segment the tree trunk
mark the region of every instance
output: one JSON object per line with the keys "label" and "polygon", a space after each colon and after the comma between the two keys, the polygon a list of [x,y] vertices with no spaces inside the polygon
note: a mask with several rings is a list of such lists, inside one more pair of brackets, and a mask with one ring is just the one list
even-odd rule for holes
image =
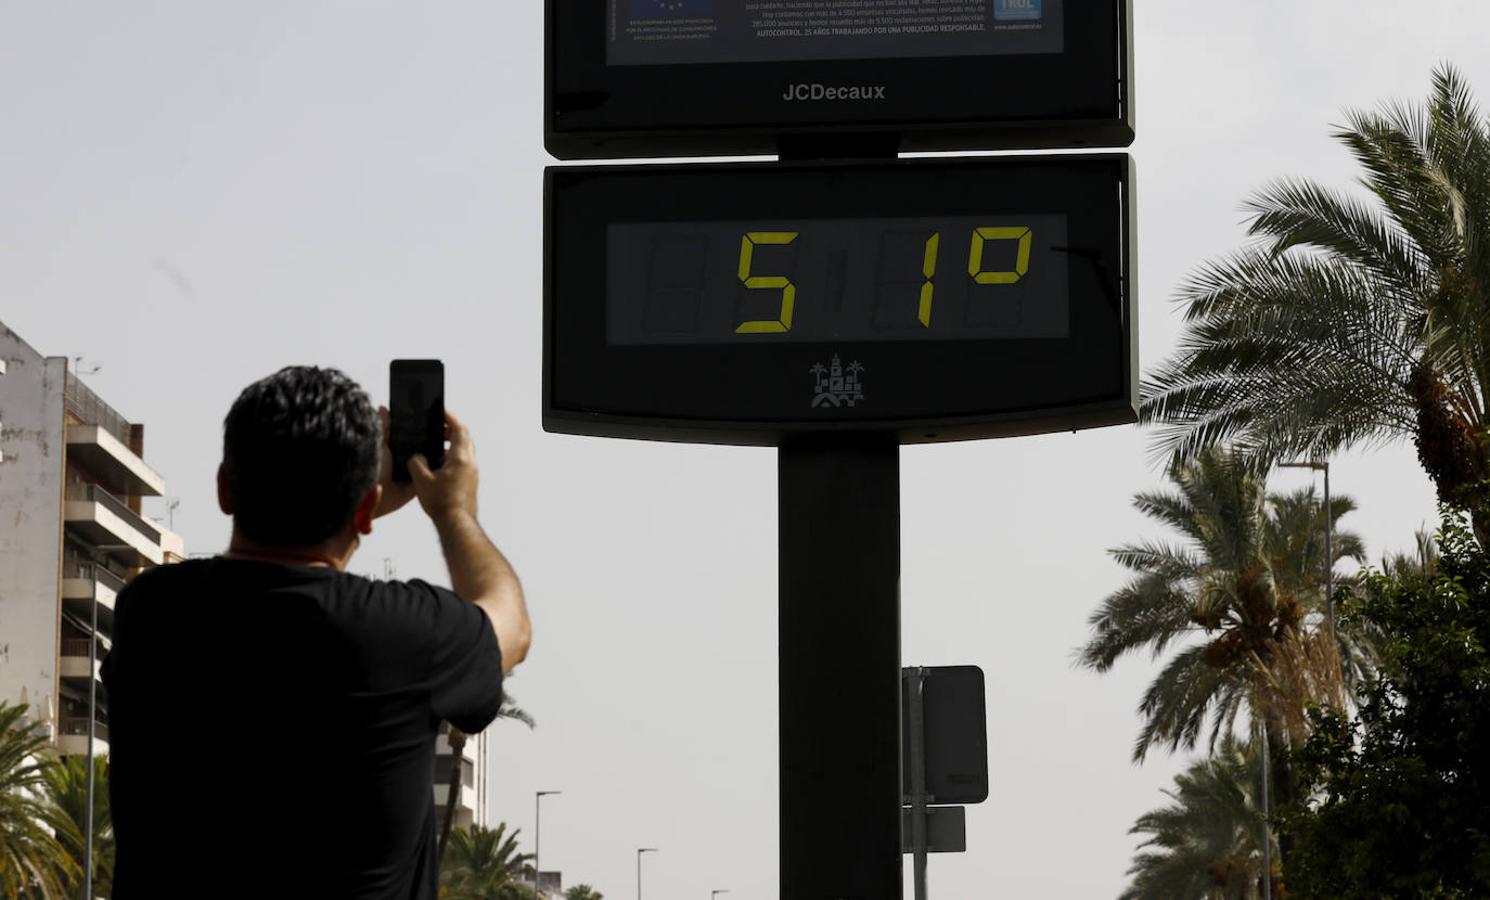
{"label": "tree trunk", "polygon": [[[1298,781],[1297,774],[1289,757],[1289,747],[1282,720],[1275,716],[1265,716],[1267,728],[1267,745],[1265,749],[1269,756],[1270,773],[1271,807],[1275,816],[1279,810],[1292,804],[1298,797]],[[1286,872],[1287,862],[1296,843],[1294,836],[1280,828],[1277,832],[1278,846],[1278,865],[1280,872]],[[1281,880],[1274,880],[1273,897],[1277,900],[1283,896]]]}
{"label": "tree trunk", "polygon": [[1426,363],[1418,363],[1410,377],[1408,387],[1417,407],[1417,427],[1415,442],[1421,465],[1434,483],[1440,502],[1470,514],[1473,531],[1482,547],[1490,548],[1490,495],[1486,486],[1487,469],[1484,449],[1480,437],[1467,421],[1451,408],[1447,386],[1441,376]]}

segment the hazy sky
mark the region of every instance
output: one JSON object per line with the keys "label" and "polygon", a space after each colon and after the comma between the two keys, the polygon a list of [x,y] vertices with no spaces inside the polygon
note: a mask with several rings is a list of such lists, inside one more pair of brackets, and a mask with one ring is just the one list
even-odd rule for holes
{"label": "hazy sky", "polygon": [[[540,3],[253,2],[0,3],[0,318],[46,355],[84,356],[90,383],[131,420],[147,423],[146,456],[181,502],[174,521],[192,551],[220,551],[229,532],[212,493],[224,412],[243,385],[291,362],[341,366],[384,401],[389,358],[437,356],[446,361],[449,405],[472,425],[482,468],[481,519],[524,578],[536,630],[533,653],[508,686],[539,726],[493,725],[493,815],[531,836],[534,789],[563,790],[545,803],[543,863],[618,900],[634,896],[635,847],[661,847],[645,861],[647,898],[691,900],[728,887],[730,900],[777,896],[775,453],[770,450],[641,443],[547,435],[540,426],[541,83],[542,11]],[[1135,843],[1126,831],[1186,759],[1158,754],[1140,768],[1129,763],[1139,695],[1156,668],[1146,657],[1127,660],[1105,678],[1071,667],[1091,609],[1124,578],[1104,549],[1158,531],[1128,506],[1132,493],[1161,483],[1135,428],[903,450],[903,661],[913,665],[979,664],[987,674],[992,797],[967,811],[968,853],[932,856],[930,886],[936,898],[1116,896]],[[1291,173],[1345,187],[1356,176],[1343,149],[1328,137],[1345,108],[1426,96],[1433,64],[1450,59],[1490,101],[1490,5],[1478,0],[1140,1],[1135,45],[1142,360],[1150,366],[1167,353],[1177,329],[1173,287],[1191,267],[1240,243],[1242,198],[1271,178]],[[1335,460],[1333,486],[1362,505],[1345,523],[1363,534],[1372,557],[1410,545],[1413,528],[1435,519],[1432,495],[1408,447]],[[415,507],[379,524],[353,568],[446,580],[432,527]],[[1308,475],[1288,472],[1278,486],[1303,485]]]}

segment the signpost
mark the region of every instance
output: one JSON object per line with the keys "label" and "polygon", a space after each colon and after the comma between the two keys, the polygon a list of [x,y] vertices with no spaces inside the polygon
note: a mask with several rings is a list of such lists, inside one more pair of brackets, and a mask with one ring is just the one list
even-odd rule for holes
{"label": "signpost", "polygon": [[925,899],[927,854],[931,852],[962,852],[966,850],[965,808],[944,804],[981,803],[988,797],[988,755],[983,671],[975,666],[948,667],[906,667],[902,672],[902,712],[903,784],[907,790],[902,828],[903,852],[913,853],[915,900]]}
{"label": "signpost", "polygon": [[[1132,141],[1131,0],[802,0],[788,4],[745,0],[547,0],[546,147],[558,158],[777,153],[779,162],[549,167],[545,177],[543,422],[548,431],[597,436],[778,447],[781,900],[901,900],[902,850],[915,853],[918,897],[925,896],[925,853],[965,850],[962,806],[988,796],[981,672],[972,667],[917,669],[903,692],[899,648],[899,444],[1010,436],[1127,423],[1137,418],[1133,169],[1127,154],[897,159],[899,150],[1125,146]],[[944,726],[976,719],[977,733]]]}

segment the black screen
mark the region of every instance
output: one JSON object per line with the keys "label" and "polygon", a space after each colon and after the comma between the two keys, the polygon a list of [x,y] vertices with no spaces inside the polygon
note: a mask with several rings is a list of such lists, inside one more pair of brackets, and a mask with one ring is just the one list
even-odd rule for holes
{"label": "black screen", "polygon": [[999,213],[980,216],[917,217],[612,224],[607,228],[607,341],[616,345],[864,341],[1065,338],[1069,331],[1067,220],[1065,215]]}

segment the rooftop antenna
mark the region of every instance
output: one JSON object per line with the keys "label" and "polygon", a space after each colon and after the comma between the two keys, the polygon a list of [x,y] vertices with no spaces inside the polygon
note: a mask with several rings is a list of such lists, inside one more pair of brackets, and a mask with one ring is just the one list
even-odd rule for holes
{"label": "rooftop antenna", "polygon": [[167,503],[168,511],[168,529],[174,532],[174,513],[180,504],[180,498],[170,498]]}

